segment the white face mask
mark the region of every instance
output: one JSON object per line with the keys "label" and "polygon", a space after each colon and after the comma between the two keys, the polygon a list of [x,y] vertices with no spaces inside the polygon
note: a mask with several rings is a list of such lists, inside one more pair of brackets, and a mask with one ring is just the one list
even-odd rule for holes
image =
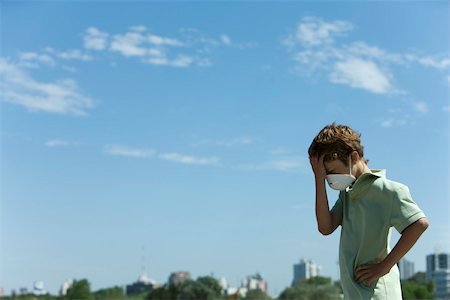
{"label": "white face mask", "polygon": [[330,174],[326,176],[327,181],[331,188],[337,190],[343,191],[344,190],[352,184],[356,179],[357,178],[353,176],[351,172],[351,165],[352,167],[351,160],[351,156],[350,154],[349,161],[349,174]]}

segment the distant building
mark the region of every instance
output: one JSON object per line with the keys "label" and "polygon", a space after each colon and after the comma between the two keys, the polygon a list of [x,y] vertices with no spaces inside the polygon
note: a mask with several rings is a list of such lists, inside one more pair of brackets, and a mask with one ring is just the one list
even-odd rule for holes
{"label": "distant building", "polygon": [[261,275],[258,272],[257,274],[248,276],[243,281],[241,287],[246,288],[248,291],[258,289],[266,293],[267,293],[268,287],[267,281],[263,279]]}
{"label": "distant building", "polygon": [[48,294],[47,293],[46,289],[45,291],[44,282],[42,281],[35,281],[33,285],[33,294],[37,296]]}
{"label": "distant building", "polygon": [[427,266],[426,277],[427,280],[433,280],[435,284],[436,288],[435,297],[441,299],[450,299],[450,253],[434,253],[436,254],[431,254],[426,257],[426,262]]}
{"label": "distant building", "polygon": [[410,278],[415,274],[414,267],[414,263],[403,258],[398,262],[398,266],[400,273],[400,278],[401,280],[405,280]]}
{"label": "distant building", "polygon": [[75,279],[69,279],[62,283],[62,284],[60,288],[60,293],[59,291],[60,296],[65,296],[67,295],[67,291],[73,286],[74,280]]}
{"label": "distant building", "polygon": [[158,287],[158,284],[153,280],[147,277],[146,273],[142,273],[139,277],[137,281],[131,284],[126,286],[126,294],[129,295],[135,295],[140,294],[146,292],[150,292],[154,289]]}
{"label": "distant building", "polygon": [[29,294],[28,289],[25,287],[20,287],[19,290],[19,295],[25,295]]}
{"label": "distant building", "polygon": [[267,281],[263,279],[261,275],[257,273],[258,274],[248,276],[243,280],[241,282],[241,286],[237,288],[235,287],[228,287],[225,291],[225,295],[234,298],[233,296],[238,296],[242,298],[245,298],[248,292],[248,291],[253,290],[259,289],[260,290],[267,294],[268,286],[268,285]]}
{"label": "distant building", "polygon": [[173,272],[175,273],[171,273],[171,274],[168,281],[169,285],[179,286],[180,285],[186,281],[189,280],[191,280],[191,276],[189,272]]}
{"label": "distant building", "polygon": [[6,296],[5,295],[4,288],[0,287],[0,297]]}
{"label": "distant building", "polygon": [[294,285],[301,280],[306,279],[308,279],[312,277],[320,276],[321,267],[310,260],[305,261],[307,260],[302,259],[299,264],[296,264],[293,266],[294,276],[293,280],[292,285]]}
{"label": "distant building", "polygon": [[223,277],[218,281],[220,286],[222,289],[222,291],[227,291],[227,290],[229,286],[227,281],[226,278]]}

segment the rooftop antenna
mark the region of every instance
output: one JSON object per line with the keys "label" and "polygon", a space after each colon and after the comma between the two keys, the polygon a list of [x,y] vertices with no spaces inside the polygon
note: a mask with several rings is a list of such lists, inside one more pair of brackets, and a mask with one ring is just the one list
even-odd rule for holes
{"label": "rooftop antenna", "polygon": [[141,264],[141,275],[145,275],[146,274],[145,261],[145,245],[142,245],[142,249]]}

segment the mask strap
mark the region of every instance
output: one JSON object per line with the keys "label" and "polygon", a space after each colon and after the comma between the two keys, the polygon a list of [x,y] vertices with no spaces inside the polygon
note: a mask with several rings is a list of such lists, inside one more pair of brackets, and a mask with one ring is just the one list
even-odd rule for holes
{"label": "mask strap", "polygon": [[349,160],[349,171],[350,175],[352,175],[351,168],[352,164],[351,163],[351,155],[350,153]]}

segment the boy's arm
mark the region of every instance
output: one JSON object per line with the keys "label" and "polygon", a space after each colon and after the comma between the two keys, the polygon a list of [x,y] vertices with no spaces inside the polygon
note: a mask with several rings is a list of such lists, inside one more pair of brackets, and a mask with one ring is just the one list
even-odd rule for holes
{"label": "boy's arm", "polygon": [[326,173],[325,168],[323,162],[323,154],[320,158],[316,157],[311,157],[310,160],[313,170],[315,177],[316,201],[316,216],[318,227],[319,232],[325,235],[329,235],[341,224],[342,220],[341,216],[334,213],[330,212],[327,196],[325,183]]}
{"label": "boy's arm", "polygon": [[429,225],[429,224],[426,218],[421,218],[409,226],[401,233],[401,237],[393,249],[383,261],[377,264],[367,265],[361,265],[355,269],[355,280],[360,283],[365,281],[370,285],[377,279],[388,273],[395,264],[409,251]]}

